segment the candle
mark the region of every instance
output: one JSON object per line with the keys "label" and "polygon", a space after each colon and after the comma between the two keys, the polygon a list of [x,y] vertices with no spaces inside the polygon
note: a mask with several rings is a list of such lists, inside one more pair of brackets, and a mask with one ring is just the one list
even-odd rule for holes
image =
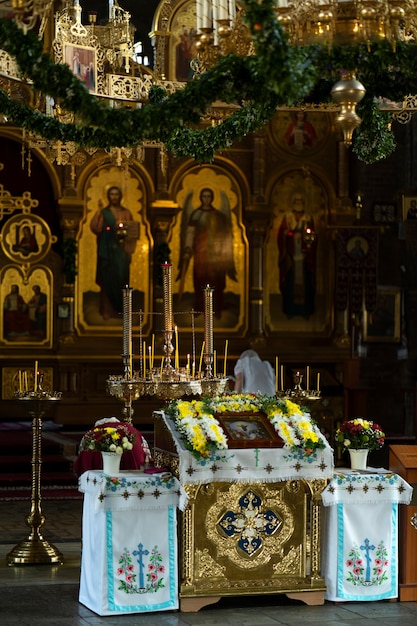
{"label": "candle", "polygon": [[284,382],[284,367],[282,364],[280,369],[281,381],[281,390],[285,391]]}
{"label": "candle", "polygon": [[147,342],[143,341],[143,378],[146,379],[146,343]]}
{"label": "candle", "polygon": [[133,352],[132,341],[130,345],[129,364],[129,373],[131,380],[133,377]]}
{"label": "candle", "polygon": [[310,388],[310,366],[306,366],[306,390],[309,390]]}
{"label": "candle", "polygon": [[161,360],[160,372],[160,376],[162,379],[163,370],[164,358],[163,356]]}
{"label": "candle", "polygon": [[225,20],[229,19],[228,6],[228,0],[219,0],[219,20]]}
{"label": "candle", "polygon": [[217,369],[217,352],[218,351],[214,350],[213,357],[213,369],[214,367],[213,373],[214,377],[216,377]]}
{"label": "candle", "polygon": [[205,307],[204,316],[204,339],[206,347],[206,352],[210,358],[213,353],[213,295],[214,289],[207,285],[204,290],[204,303]]}
{"label": "candle", "polygon": [[187,380],[190,374],[190,354],[187,354],[186,374],[187,378]]}
{"label": "candle", "polygon": [[133,289],[127,286],[122,291],[123,322],[123,337],[122,341],[123,357],[124,375],[128,373],[126,368],[130,367],[130,371],[128,375],[132,376],[132,295]]}
{"label": "candle", "polygon": [[320,389],[320,372],[318,372],[317,377],[317,390],[319,393]]}
{"label": "candle", "polygon": [[38,391],[37,390],[38,371],[38,361],[35,361],[34,372],[34,392]]}
{"label": "candle", "polygon": [[25,370],[23,374],[23,379],[24,391],[27,392],[28,390],[28,374],[26,370]]}
{"label": "candle", "polygon": [[149,365],[149,369],[152,370],[153,366],[152,353],[152,347],[150,346],[148,347],[149,357],[148,361]]}
{"label": "candle", "polygon": [[152,346],[151,350],[152,356],[152,363],[151,367],[153,368],[154,364],[155,344],[155,336],[156,335],[152,334]]}
{"label": "candle", "polygon": [[22,372],[20,369],[18,373],[19,385],[19,392],[22,393]]}
{"label": "candle", "polygon": [[199,376],[201,373],[202,363],[204,351],[205,346],[205,342],[203,340],[201,351],[199,364],[199,368],[198,370]]}
{"label": "candle", "polygon": [[203,24],[203,0],[197,0],[196,3],[196,24],[197,32],[200,32],[201,28]]}
{"label": "candle", "polygon": [[178,370],[179,370],[179,355],[178,336],[178,328],[176,324],[175,326],[175,369]]}
{"label": "candle", "polygon": [[275,362],[275,389],[276,393],[278,392],[279,388],[278,384],[279,368],[279,359],[280,358],[276,357]]}
{"label": "candle", "polygon": [[226,377],[227,371],[227,363],[228,345],[228,340],[226,340],[225,343],[224,361],[224,377]]}
{"label": "candle", "polygon": [[161,265],[163,276],[163,301],[164,311],[165,331],[172,331],[172,265],[166,262]]}

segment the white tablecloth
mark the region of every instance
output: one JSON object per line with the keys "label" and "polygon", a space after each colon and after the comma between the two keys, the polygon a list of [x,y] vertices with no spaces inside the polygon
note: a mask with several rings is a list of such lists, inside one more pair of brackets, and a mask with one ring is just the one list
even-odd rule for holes
{"label": "white tablecloth", "polygon": [[214,482],[274,482],[293,479],[329,479],[333,476],[334,462],[333,451],[327,441],[325,448],[308,457],[303,457],[301,451],[292,452],[287,448],[246,448],[221,450],[215,451],[208,459],[197,459],[186,447],[172,420],[164,412],[156,412],[159,419],[163,419],[172,436],[179,459],[179,477],[182,484],[204,484]]}
{"label": "white tablecloth", "polygon": [[409,504],[412,494],[412,488],[403,478],[386,470],[376,470],[369,468],[369,472],[356,472],[349,470],[337,470],[333,478],[322,494],[324,508],[322,523],[322,574],[325,579],[327,588],[325,599],[333,601],[373,601],[398,597],[398,504]]}
{"label": "white tablecloth", "polygon": [[186,505],[186,495],[179,482],[169,473],[150,475],[128,470],[111,477],[98,470],[84,472],[79,481],[79,488],[84,494],[82,529],[82,551],[79,601],[99,615],[107,615],[158,611],[178,609],[178,600],[177,507]]}

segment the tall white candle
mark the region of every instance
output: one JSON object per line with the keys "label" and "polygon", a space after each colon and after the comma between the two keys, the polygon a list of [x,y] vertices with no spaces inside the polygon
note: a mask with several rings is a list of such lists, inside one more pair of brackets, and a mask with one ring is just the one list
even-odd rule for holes
{"label": "tall white candle", "polygon": [[198,34],[200,32],[203,25],[203,0],[197,0],[196,3],[196,26]]}
{"label": "tall white candle", "polygon": [[229,18],[228,5],[228,0],[219,0],[219,20],[226,20]]}
{"label": "tall white candle", "polygon": [[34,392],[38,391],[37,390],[38,374],[38,361],[35,361],[34,370]]}
{"label": "tall white candle", "polygon": [[205,28],[211,28],[212,26],[212,18],[211,5],[211,1],[209,0],[203,0],[203,22],[202,27]]}
{"label": "tall white candle", "polygon": [[320,389],[320,371],[317,375],[317,390],[319,393]]}
{"label": "tall white candle", "polygon": [[279,377],[279,358],[280,357],[276,356],[275,363],[275,392],[277,393],[279,390],[279,381],[278,383]]}
{"label": "tall white candle", "polygon": [[224,361],[224,370],[223,374],[225,378],[226,377],[227,371],[227,363],[228,345],[228,340],[226,340],[225,343]]}
{"label": "tall white candle", "polygon": [[310,388],[310,366],[306,366],[306,390],[309,390]]}
{"label": "tall white candle", "polygon": [[213,354],[213,295],[214,289],[208,285],[204,288],[204,300],[205,308],[204,315],[205,313],[204,324],[204,337],[206,349],[206,354],[211,355]]}

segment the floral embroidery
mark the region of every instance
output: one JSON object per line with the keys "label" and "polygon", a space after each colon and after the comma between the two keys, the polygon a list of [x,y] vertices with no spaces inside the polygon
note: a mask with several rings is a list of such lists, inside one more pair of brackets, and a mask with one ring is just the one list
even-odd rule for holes
{"label": "floral embroidery", "polygon": [[370,543],[366,538],[361,546],[354,545],[350,550],[346,562],[347,572],[346,581],[355,586],[368,586],[379,585],[388,580],[387,571],[389,566],[388,553],[383,541],[376,546]]}
{"label": "floral embroidery", "polygon": [[[139,544],[137,549],[132,553],[125,549],[119,559],[119,566],[117,570],[117,575],[120,579],[118,590],[130,594],[144,594],[150,592],[154,593],[165,587],[164,580],[161,575],[165,573],[165,567],[161,553],[158,550],[156,545],[151,552]],[[137,559],[139,572],[135,572],[135,565],[133,561],[133,556],[139,557]],[[149,561],[146,568],[143,556],[149,556]],[[145,571],[146,573],[146,584],[145,581]]]}

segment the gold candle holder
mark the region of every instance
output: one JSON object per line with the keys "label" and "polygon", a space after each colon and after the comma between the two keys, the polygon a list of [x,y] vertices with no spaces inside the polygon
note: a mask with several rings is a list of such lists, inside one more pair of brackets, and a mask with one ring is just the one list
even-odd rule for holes
{"label": "gold candle holder", "polygon": [[206,377],[212,377],[213,349],[213,295],[214,289],[208,285],[204,288],[204,301],[205,309],[204,332],[205,350],[204,357]]}
{"label": "gold candle holder", "polygon": [[172,370],[171,361],[171,355],[173,351],[172,336],[173,325],[172,302],[172,265],[166,262],[161,265],[163,277],[163,296],[164,318],[164,351],[166,355],[165,360],[165,369],[169,371]]}
{"label": "gold candle holder", "polygon": [[122,347],[123,351],[122,355],[124,375],[130,378],[133,376],[132,367],[132,295],[133,289],[127,286],[123,290],[123,342]]}
{"label": "gold candle holder", "polygon": [[37,380],[37,391],[20,391],[15,394],[16,399],[24,403],[27,410],[32,419],[32,478],[31,501],[31,510],[25,521],[31,530],[29,536],[21,541],[8,553],[6,558],[8,565],[55,564],[63,564],[63,556],[57,548],[46,541],[41,534],[41,529],[45,522],[45,518],[42,512],[41,503],[41,442],[42,418],[48,408],[61,399],[61,392],[47,392],[42,389],[42,378]]}

